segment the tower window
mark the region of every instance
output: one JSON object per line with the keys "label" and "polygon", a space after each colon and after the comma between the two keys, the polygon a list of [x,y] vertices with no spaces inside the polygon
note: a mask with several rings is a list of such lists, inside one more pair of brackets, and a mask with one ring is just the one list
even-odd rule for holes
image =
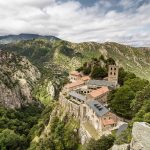
{"label": "tower window", "polygon": [[112,72],[110,72],[110,75],[112,75]]}

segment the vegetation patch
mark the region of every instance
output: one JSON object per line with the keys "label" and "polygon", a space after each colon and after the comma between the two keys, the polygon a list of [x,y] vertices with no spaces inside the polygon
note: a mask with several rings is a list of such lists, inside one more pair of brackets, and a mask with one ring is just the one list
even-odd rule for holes
{"label": "vegetation patch", "polygon": [[43,108],[44,107],[37,105],[39,104],[33,104],[27,107],[24,107],[21,109],[16,110],[8,109],[1,107],[0,108],[0,149],[9,149],[14,150],[18,149],[21,150],[26,149],[29,145],[29,141],[31,140],[29,136],[31,128],[36,124],[37,124],[39,118],[40,118]]}

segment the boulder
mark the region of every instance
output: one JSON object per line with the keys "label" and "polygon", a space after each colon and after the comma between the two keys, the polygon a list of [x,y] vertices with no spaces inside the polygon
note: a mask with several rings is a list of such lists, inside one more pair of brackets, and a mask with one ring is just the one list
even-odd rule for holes
{"label": "boulder", "polygon": [[114,145],[111,150],[130,150],[130,145],[128,144],[124,144],[120,145]]}
{"label": "boulder", "polygon": [[133,150],[150,150],[150,124],[149,124],[145,122],[136,122],[133,124],[132,135],[132,140],[130,144],[130,149]]}

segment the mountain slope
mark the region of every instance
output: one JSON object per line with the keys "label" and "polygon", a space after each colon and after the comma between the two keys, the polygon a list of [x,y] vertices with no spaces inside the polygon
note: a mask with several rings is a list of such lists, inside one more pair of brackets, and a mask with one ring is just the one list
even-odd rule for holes
{"label": "mountain slope", "polygon": [[68,71],[73,70],[77,68],[82,64],[87,61],[88,61],[92,58],[98,58],[102,55],[107,58],[112,57],[117,63],[120,67],[124,67],[125,69],[134,73],[138,76],[142,78],[144,78],[150,80],[150,48],[137,48],[123,45],[115,43],[103,43],[103,44],[92,42],[82,43],[76,44],[78,43],[72,43],[58,39],[54,39],[50,41],[46,39],[32,39],[34,40],[27,41],[23,41],[16,43],[11,43],[6,45],[2,45],[0,46],[3,50],[7,50],[16,52],[18,54],[28,57],[30,61],[31,61],[40,68],[49,68],[53,73],[55,69],[56,71],[59,75],[59,71]]}
{"label": "mountain slope", "polygon": [[12,53],[6,52],[0,50],[0,105],[1,105],[8,108],[19,108],[26,104],[31,103],[34,101],[32,96],[32,92],[33,88],[37,82],[41,75],[38,69],[34,66],[24,57],[16,56],[16,55]]}

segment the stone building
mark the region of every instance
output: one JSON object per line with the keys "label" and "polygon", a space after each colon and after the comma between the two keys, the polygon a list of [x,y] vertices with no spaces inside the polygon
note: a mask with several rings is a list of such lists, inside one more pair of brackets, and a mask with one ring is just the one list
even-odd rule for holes
{"label": "stone building", "polygon": [[104,80],[91,80],[89,76],[84,76],[80,73],[76,71],[71,73],[69,77],[71,83],[65,85],[60,95],[59,101],[62,107],[64,107],[69,113],[71,115],[80,119],[81,123],[82,126],[83,124],[83,129],[86,125],[88,129],[89,124],[91,124],[92,128],[94,128],[90,134],[91,136],[95,131],[95,136],[98,132],[99,135],[102,134],[107,131],[111,131],[117,125],[118,121],[118,117],[114,114],[107,108],[104,106],[107,106],[107,98],[109,91],[110,91],[117,88],[118,80],[118,72],[119,68],[118,67],[114,65],[110,65],[109,68],[108,74],[108,78]]}
{"label": "stone building", "polygon": [[78,89],[84,85],[84,81],[80,80],[78,80],[78,81],[70,83],[64,86],[63,91],[63,92],[67,92],[66,93],[71,91],[74,90]]}
{"label": "stone building", "polygon": [[92,79],[88,76],[82,76],[81,80],[85,82],[86,83],[90,80]]}
{"label": "stone building", "polygon": [[110,110],[109,110],[100,103],[98,101],[94,100],[90,100],[85,103],[87,104],[83,104],[80,112],[81,112],[80,116],[82,117],[81,120],[86,120],[90,122],[98,132],[102,132],[108,130],[110,130],[117,125],[117,123],[118,119],[116,115],[110,112]]}
{"label": "stone building", "polygon": [[85,103],[87,99],[86,100],[86,96],[80,94],[75,91],[72,91],[68,93],[61,93],[60,96],[59,100],[61,105],[67,109],[70,113],[71,114],[76,117],[80,118],[81,106],[81,104]]}
{"label": "stone building", "polygon": [[81,80],[82,75],[80,75],[82,74],[77,71],[74,71],[69,74],[69,78],[70,82],[76,82],[77,80]]}
{"label": "stone building", "polygon": [[92,90],[87,96],[88,99],[90,99],[98,101],[103,104],[103,105],[107,103],[107,97],[110,90],[108,89],[109,88],[104,86],[96,90]]}
{"label": "stone building", "polygon": [[82,86],[80,89],[75,90],[77,91],[77,93],[85,95],[89,94],[92,90],[87,87],[87,85]]}
{"label": "stone building", "polygon": [[118,82],[118,79],[119,67],[115,65],[109,65],[108,74],[108,81],[111,82],[115,83],[117,86]]}
{"label": "stone building", "polygon": [[88,88],[94,90],[98,89],[105,86],[106,87],[107,87],[111,90],[115,89],[116,88],[116,84],[114,82],[110,82],[105,80],[89,80],[87,83]]}

